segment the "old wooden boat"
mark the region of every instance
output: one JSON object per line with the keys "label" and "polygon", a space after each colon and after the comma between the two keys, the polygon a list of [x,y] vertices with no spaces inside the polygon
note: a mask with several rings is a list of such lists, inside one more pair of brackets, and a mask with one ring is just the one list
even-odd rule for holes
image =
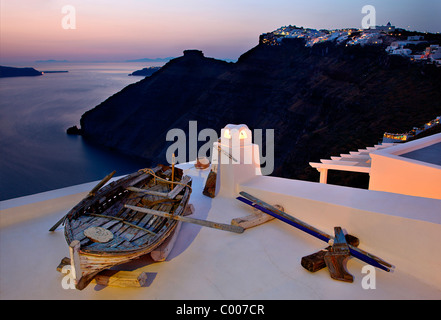
{"label": "old wooden boat", "polygon": [[177,216],[182,216],[188,203],[191,191],[191,178],[184,175],[181,169],[160,165],[152,169],[144,169],[126,176],[103,187],[95,193],[88,196],[68,212],[64,219],[66,240],[69,245],[71,259],[71,272],[75,281],[76,288],[82,290],[100,271],[139,257],[150,252],[160,245],[175,229],[178,221],[171,219],[131,209],[126,206],[141,207]]}

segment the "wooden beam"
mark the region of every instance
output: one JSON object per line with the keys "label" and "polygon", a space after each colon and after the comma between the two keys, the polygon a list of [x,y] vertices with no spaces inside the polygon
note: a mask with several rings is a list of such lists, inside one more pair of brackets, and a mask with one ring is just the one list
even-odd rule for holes
{"label": "wooden beam", "polygon": [[148,279],[146,272],[137,273],[128,271],[108,270],[103,270],[99,274],[95,276],[94,280],[97,284],[105,286],[126,287],[145,287]]}
{"label": "wooden beam", "polygon": [[[231,221],[231,224],[243,227],[244,229],[248,229],[262,224],[272,220],[276,218],[272,216],[262,212],[262,211],[255,209],[253,210],[256,211],[252,214],[241,218],[236,218]],[[282,206],[278,205],[274,205],[276,208],[284,212],[284,208]]]}
{"label": "wooden beam", "polygon": [[318,170],[320,173],[320,181],[318,182],[326,184],[327,183],[328,169],[326,168],[319,168]]}
{"label": "wooden beam", "polygon": [[197,219],[175,215],[174,215],[159,211],[130,205],[125,205],[125,207],[136,211],[147,213],[167,218],[194,224],[217,229],[227,231],[238,233],[244,233],[244,228],[237,226],[220,223],[205,220]]}
{"label": "wooden beam", "polygon": [[[104,270],[99,272],[92,281],[97,284],[105,286],[126,287],[142,287],[146,286],[147,280],[147,273],[143,272],[139,273],[129,271],[113,270]],[[63,267],[71,264],[71,259],[65,256],[61,261],[57,268],[57,272],[62,272]]]}

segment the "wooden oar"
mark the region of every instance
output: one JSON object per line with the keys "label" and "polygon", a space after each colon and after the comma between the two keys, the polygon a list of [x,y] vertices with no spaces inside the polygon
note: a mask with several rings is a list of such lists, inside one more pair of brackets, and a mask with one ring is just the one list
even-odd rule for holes
{"label": "wooden oar", "polygon": [[117,171],[113,171],[104,178],[89,192],[88,196],[94,196],[98,190],[106,184],[113,176],[116,172]]}
{"label": "wooden oar", "polygon": [[125,207],[135,211],[146,213],[166,218],[184,222],[191,223],[203,226],[217,229],[227,231],[238,233],[244,233],[244,228],[237,226],[198,219],[181,216],[169,214],[164,212],[159,211],[140,207],[129,205],[125,205]]}
{"label": "wooden oar", "polygon": [[[86,197],[87,198],[95,195],[97,191],[107,183],[113,176],[116,172],[117,171],[113,171],[105,177],[90,191]],[[51,232],[53,232],[64,220],[66,216],[65,214],[54,226],[53,226],[48,230]]]}

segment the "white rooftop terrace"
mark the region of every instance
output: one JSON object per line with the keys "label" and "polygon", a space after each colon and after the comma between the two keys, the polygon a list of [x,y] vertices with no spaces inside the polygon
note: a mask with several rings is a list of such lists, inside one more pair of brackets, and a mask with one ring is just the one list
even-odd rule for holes
{"label": "white rooftop terrace", "polygon": [[[62,288],[62,282],[65,275],[55,270],[62,258],[69,255],[62,226],[52,233],[47,230],[84,197],[97,182],[90,183],[0,202],[0,299],[254,299],[441,299],[441,275],[438,270],[441,263],[441,200],[379,191],[366,190],[258,175],[234,179],[233,196],[222,192],[212,199],[201,194],[210,169],[197,170],[191,162],[179,166],[193,178],[193,190],[190,201],[196,209],[192,217],[225,223],[230,223],[233,218],[243,217],[253,213],[249,207],[235,199],[238,191],[245,191],[268,203],[282,205],[287,213],[330,234],[337,225],[360,239],[359,247],[393,264],[395,269],[390,273],[375,268],[375,289],[363,289],[362,279],[369,274],[361,273],[365,263],[354,258],[349,259],[347,266],[354,279],[353,284],[332,280],[326,268],[312,274],[300,265],[301,258],[326,247],[325,243],[276,219],[239,234],[183,223],[173,250],[165,262],[154,262],[148,255],[125,265],[120,265],[120,269],[146,272],[148,276],[147,286],[139,288],[104,287],[92,283],[82,291]],[[220,167],[219,182],[232,183],[224,179],[229,167]],[[232,165],[230,169],[238,170],[239,165]]]}

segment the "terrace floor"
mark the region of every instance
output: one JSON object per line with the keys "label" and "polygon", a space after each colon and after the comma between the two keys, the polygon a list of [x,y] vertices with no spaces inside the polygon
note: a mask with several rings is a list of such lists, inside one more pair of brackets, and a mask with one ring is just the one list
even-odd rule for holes
{"label": "terrace floor", "polygon": [[[67,275],[57,272],[56,268],[62,258],[69,255],[62,225],[54,232],[48,232],[49,228],[83,197],[97,183],[93,182],[31,196],[0,202],[0,299],[158,299],[165,300],[220,299],[264,299],[273,300],[296,299],[441,299],[441,286],[439,280],[426,279],[400,266],[419,262],[406,261],[401,252],[394,253],[381,248],[368,236],[369,232],[360,231],[360,247],[377,254],[397,266],[391,274],[377,269],[375,273],[375,289],[364,289],[362,283],[366,274],[362,273],[365,264],[352,257],[348,262],[348,271],[354,275],[354,283],[346,283],[332,280],[326,268],[312,274],[300,265],[301,258],[324,248],[326,244],[276,219],[238,234],[203,227],[186,223],[182,224],[178,239],[169,257],[163,262],[154,262],[148,255],[118,268],[124,270],[144,271],[148,276],[147,286],[139,288],[104,287],[92,283],[82,291],[62,288],[62,283]],[[425,199],[392,194],[384,202],[385,193],[368,191],[309,182],[265,177],[266,179],[245,184],[243,188],[250,193],[265,193],[269,188],[274,195],[272,204],[282,203],[288,213],[296,212],[294,206],[283,199],[292,199],[295,194],[298,207],[314,209],[317,204],[318,211],[339,210],[336,195],[343,197],[342,201],[360,206],[388,206],[388,201],[406,204],[414,198],[417,206],[426,205],[430,208],[440,205],[441,200]],[[208,172],[198,170],[191,163],[180,166],[193,178],[193,190],[190,201],[196,209],[192,217],[230,224],[231,219],[252,214],[250,208],[233,198],[207,198],[202,192]],[[439,218],[427,213],[421,222],[416,220],[416,224],[437,228],[441,223]],[[346,227],[357,231],[357,225],[350,219],[345,219]],[[406,222],[413,221],[411,217],[402,217]],[[277,195],[287,190],[292,194]],[[382,212],[377,215],[382,217],[387,215]],[[349,208],[347,213],[358,210]],[[431,253],[439,256],[441,251]],[[326,231],[333,230],[331,224]]]}

